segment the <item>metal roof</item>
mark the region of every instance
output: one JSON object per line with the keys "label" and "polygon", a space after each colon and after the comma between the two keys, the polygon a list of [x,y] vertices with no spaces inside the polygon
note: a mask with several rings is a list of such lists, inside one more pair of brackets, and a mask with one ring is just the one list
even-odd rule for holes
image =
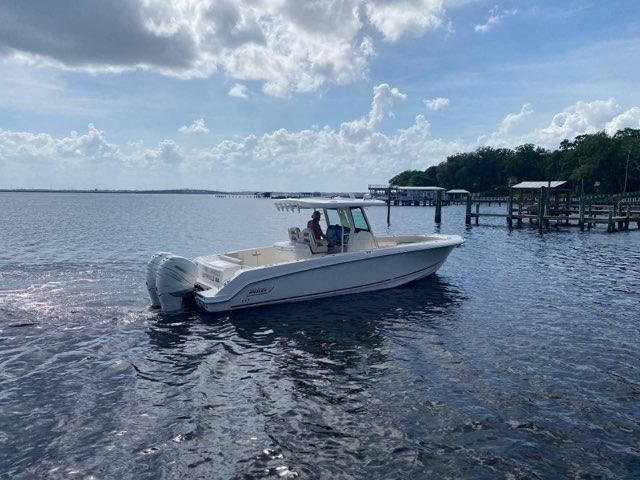
{"label": "metal roof", "polygon": [[386,202],[378,200],[367,200],[351,198],[289,198],[275,202],[276,208],[281,211],[290,211],[298,209],[314,209],[337,208],[380,206],[385,206]]}
{"label": "metal roof", "polygon": [[549,186],[553,189],[562,186],[567,186],[568,188],[568,183],[565,181],[524,181],[512,186],[512,188],[517,189],[533,189],[548,188]]}
{"label": "metal roof", "polygon": [[393,188],[397,188],[398,190],[413,191],[431,191],[446,190],[445,188],[433,186],[397,186]]}

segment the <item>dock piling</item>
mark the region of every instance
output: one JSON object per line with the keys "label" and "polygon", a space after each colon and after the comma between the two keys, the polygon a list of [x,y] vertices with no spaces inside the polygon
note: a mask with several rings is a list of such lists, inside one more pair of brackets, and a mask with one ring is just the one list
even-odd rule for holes
{"label": "dock piling", "polygon": [[391,189],[389,186],[387,189],[387,225],[390,226],[390,220],[391,202]]}
{"label": "dock piling", "polygon": [[538,206],[537,215],[538,229],[541,234],[543,230],[544,220],[544,189],[542,186],[539,190],[538,199]]}
{"label": "dock piling", "polygon": [[508,212],[507,217],[507,221],[509,228],[512,228],[512,224],[513,206],[513,188],[510,187],[509,193]]}
{"label": "dock piling", "polygon": [[623,229],[624,231],[624,226],[625,220],[619,218],[622,217],[623,205],[623,201],[620,197],[620,199],[617,204],[617,211],[616,213],[618,217],[618,230],[622,231]]}
{"label": "dock piling", "polygon": [[438,190],[436,194],[436,198],[435,219],[435,223],[439,225],[440,223],[441,225],[441,220],[442,198],[442,190]]}
{"label": "dock piling", "polygon": [[[543,184],[535,189],[530,189],[525,196],[523,192],[515,191],[507,197],[502,198],[507,208],[503,213],[493,212],[480,212],[480,205],[497,199],[493,197],[467,197],[465,208],[465,225],[479,225],[480,217],[492,217],[505,219],[510,227],[521,227],[526,220],[531,224],[537,223],[538,230],[543,233],[553,220],[558,225],[578,226],[581,231],[594,228],[599,224],[606,225],[608,232],[628,230],[632,223],[640,228],[640,191],[624,195],[586,195],[583,187],[574,196],[564,192],[558,194]],[[444,199],[435,197],[434,205],[444,204]]]}
{"label": "dock piling", "polygon": [[615,224],[613,220],[613,211],[615,207],[613,207],[613,208],[609,210],[608,224],[607,229],[608,233],[612,233],[615,229]]}
{"label": "dock piling", "polygon": [[624,224],[624,230],[629,230],[630,218],[630,210],[629,206],[627,206],[625,223]]}
{"label": "dock piling", "polygon": [[585,216],[584,207],[585,207],[584,202],[584,179],[582,179],[581,185],[581,189],[579,203],[579,226],[581,231],[584,231],[584,220]]}
{"label": "dock piling", "polygon": [[[548,217],[550,213],[551,186],[551,182],[549,179],[546,192],[543,190],[544,201],[544,208],[542,213],[542,217],[545,227],[549,228],[549,221]],[[557,203],[557,196],[556,201]]]}

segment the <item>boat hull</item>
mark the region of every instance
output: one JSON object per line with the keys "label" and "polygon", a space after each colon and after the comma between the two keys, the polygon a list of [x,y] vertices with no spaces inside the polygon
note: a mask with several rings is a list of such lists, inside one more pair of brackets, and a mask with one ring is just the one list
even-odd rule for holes
{"label": "boat hull", "polygon": [[462,243],[461,237],[451,237],[448,241],[441,242],[437,245],[431,244],[406,245],[389,248],[335,255],[331,255],[295,262],[285,265],[278,265],[251,270],[235,277],[221,291],[213,292],[204,291],[196,293],[196,302],[203,309],[210,312],[217,312],[330,297],[393,288],[428,276],[436,272],[444,262],[453,248]]}

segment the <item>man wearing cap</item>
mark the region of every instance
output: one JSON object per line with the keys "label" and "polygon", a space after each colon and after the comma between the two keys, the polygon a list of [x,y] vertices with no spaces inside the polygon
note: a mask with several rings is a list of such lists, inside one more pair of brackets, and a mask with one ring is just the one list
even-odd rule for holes
{"label": "man wearing cap", "polygon": [[320,220],[320,211],[314,211],[312,215],[311,219],[307,224],[307,228],[312,230],[316,239],[317,240],[324,239],[328,240],[326,236],[323,232],[319,222]]}

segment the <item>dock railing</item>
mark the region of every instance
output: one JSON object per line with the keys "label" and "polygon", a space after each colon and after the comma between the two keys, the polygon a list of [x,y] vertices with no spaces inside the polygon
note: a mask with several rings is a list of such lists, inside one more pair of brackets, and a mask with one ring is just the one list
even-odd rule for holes
{"label": "dock railing", "polygon": [[[631,223],[635,223],[640,230],[640,192],[610,195],[582,195],[573,198],[569,192],[556,193],[544,187],[535,192],[531,191],[525,195],[521,193],[516,196],[512,190],[508,197],[483,196],[474,195],[467,198],[465,221],[465,225],[479,225],[481,218],[505,218],[509,227],[521,227],[524,221],[536,225],[541,232],[553,222],[557,225],[576,226],[583,230],[592,228],[600,224],[606,225],[608,232],[628,230]],[[480,212],[480,205],[490,206],[495,203],[499,206],[506,202],[506,212]]]}

